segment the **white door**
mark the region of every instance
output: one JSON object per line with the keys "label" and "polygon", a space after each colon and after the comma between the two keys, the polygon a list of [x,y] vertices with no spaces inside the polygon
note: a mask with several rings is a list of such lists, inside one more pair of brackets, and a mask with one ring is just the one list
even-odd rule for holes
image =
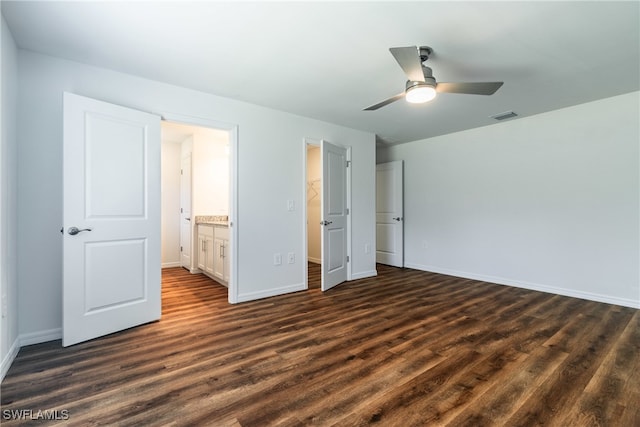
{"label": "white door", "polygon": [[347,150],[343,148],[321,140],[322,164],[322,195],[321,204],[322,218],[321,249],[322,253],[321,274],[321,290],[325,291],[347,280],[347,166]]}
{"label": "white door", "polygon": [[71,94],[64,93],[63,228],[63,347],[159,319],[161,315],[160,173],[160,118],[154,115]]}
{"label": "white door", "polygon": [[403,250],[403,165],[402,160],[376,165],[376,262],[399,267],[404,267]]}
{"label": "white door", "polygon": [[182,159],[181,164],[180,195],[181,200],[180,225],[181,266],[190,270],[193,268],[191,259],[192,245],[192,239],[191,204],[191,174],[192,158],[190,153]]}

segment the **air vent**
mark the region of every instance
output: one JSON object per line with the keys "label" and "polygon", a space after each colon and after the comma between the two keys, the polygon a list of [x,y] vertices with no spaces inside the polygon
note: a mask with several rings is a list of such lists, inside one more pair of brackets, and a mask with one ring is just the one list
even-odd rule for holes
{"label": "air vent", "polygon": [[508,111],[506,112],[500,113],[489,117],[499,121],[512,118],[517,116],[518,115],[514,112],[512,111]]}

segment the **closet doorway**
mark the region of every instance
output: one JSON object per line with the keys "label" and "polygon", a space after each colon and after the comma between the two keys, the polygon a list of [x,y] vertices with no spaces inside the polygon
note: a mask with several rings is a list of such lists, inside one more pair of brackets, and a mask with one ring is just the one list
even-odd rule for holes
{"label": "closet doorway", "polygon": [[321,264],[322,260],[321,247],[321,227],[320,223],[322,219],[321,210],[322,184],[322,178],[321,155],[320,146],[307,143],[306,151],[307,179],[306,183],[307,193],[307,251],[308,273],[308,289],[320,289],[321,285]]}
{"label": "closet doorway", "polygon": [[320,290],[326,291],[346,281],[351,280],[350,250],[351,246],[350,234],[351,222],[349,213],[351,200],[350,187],[351,174],[350,167],[351,148],[333,144],[323,139],[317,140],[310,138],[304,138],[303,178],[307,181],[303,191],[305,228],[303,245],[307,262],[305,273],[305,282],[308,288],[315,285],[317,281],[308,279],[317,277],[316,271],[320,269]]}

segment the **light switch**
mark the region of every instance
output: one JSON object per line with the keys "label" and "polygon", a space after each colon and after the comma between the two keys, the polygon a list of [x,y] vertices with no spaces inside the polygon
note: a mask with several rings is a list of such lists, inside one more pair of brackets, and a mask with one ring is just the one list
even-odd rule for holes
{"label": "light switch", "polygon": [[290,211],[295,211],[295,201],[293,200],[288,200],[287,203],[287,210]]}

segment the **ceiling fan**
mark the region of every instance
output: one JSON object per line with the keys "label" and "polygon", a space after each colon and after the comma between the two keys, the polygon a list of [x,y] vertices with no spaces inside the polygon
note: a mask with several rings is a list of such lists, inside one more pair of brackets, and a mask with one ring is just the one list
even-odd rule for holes
{"label": "ceiling fan", "polygon": [[407,47],[395,47],[389,49],[409,79],[406,83],[405,91],[364,109],[364,111],[376,110],[404,97],[411,103],[423,103],[434,99],[437,93],[452,93],[486,95],[492,95],[502,86],[504,82],[478,82],[456,83],[437,83],[433,76],[431,68],[423,64],[433,52],[432,48],[425,46],[418,47],[414,46]]}

